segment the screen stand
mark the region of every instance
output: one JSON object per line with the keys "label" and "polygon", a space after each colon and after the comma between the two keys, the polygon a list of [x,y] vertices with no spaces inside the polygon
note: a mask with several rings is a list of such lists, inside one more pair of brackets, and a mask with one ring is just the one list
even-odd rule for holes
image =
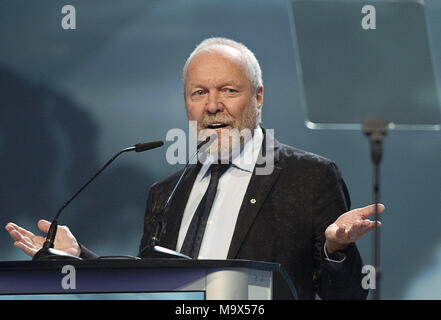
{"label": "screen stand", "polygon": [[373,244],[373,255],[375,275],[375,286],[373,300],[380,300],[380,281],[381,277],[380,260],[380,233],[378,223],[379,219],[378,210],[378,206],[380,199],[380,193],[379,189],[380,179],[380,167],[383,151],[383,140],[387,133],[388,123],[381,119],[368,119],[363,122],[363,128],[364,134],[369,138],[371,149],[371,157],[374,169],[373,180],[373,193],[375,208],[374,222],[375,221]]}

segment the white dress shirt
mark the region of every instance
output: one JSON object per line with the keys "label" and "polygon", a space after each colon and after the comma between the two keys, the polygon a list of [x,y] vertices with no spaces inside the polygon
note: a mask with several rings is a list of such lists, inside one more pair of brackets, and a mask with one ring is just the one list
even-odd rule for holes
{"label": "white dress shirt", "polygon": [[[198,259],[226,259],[232,239],[238,215],[262,145],[263,139],[263,134],[262,130],[259,126],[254,132],[253,137],[245,143],[241,152],[231,160],[232,164],[226,172],[220,178],[216,195],[207,223],[199,254]],[[208,187],[210,179],[209,168],[214,159],[205,162],[197,176],[187,202],[179,232],[176,251],[180,251],[193,216]]]}

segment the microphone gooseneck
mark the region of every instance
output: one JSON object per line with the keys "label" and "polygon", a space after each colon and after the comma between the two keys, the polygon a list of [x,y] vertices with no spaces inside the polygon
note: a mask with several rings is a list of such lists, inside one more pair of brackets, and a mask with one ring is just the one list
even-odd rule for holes
{"label": "microphone gooseneck", "polygon": [[47,234],[45,242],[42,248],[34,255],[33,260],[37,260],[52,259],[59,257],[67,257],[71,259],[78,259],[78,257],[71,255],[60,253],[61,251],[52,249],[54,245],[58,224],[58,219],[62,211],[99,175],[120,155],[124,153],[134,151],[141,152],[160,147],[164,144],[162,141],[153,141],[155,142],[139,143],[131,147],[126,148],[122,150],[117,153],[91,178],[68,200],[60,207],[55,216],[51,224]]}
{"label": "microphone gooseneck", "polygon": [[195,156],[201,152],[206,152],[213,142],[217,140],[217,134],[212,134],[204,140],[198,144],[196,150],[189,159],[184,168],[177,182],[172,190],[163,207],[161,211],[161,215],[155,229],[155,232],[149,243],[143,248],[139,252],[138,256],[140,256],[147,250],[153,250],[167,254],[172,255],[190,258],[177,252],[169,249],[163,248],[159,246],[164,226],[164,218],[165,212],[169,205],[169,204],[182,180],[188,170],[189,165],[195,157]]}

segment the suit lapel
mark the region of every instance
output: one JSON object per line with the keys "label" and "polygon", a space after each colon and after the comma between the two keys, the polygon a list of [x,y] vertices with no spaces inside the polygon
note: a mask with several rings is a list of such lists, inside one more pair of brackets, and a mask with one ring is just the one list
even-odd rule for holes
{"label": "suit lapel", "polygon": [[201,167],[200,163],[196,164],[192,164],[189,168],[175,194],[174,199],[170,202],[170,206],[166,213],[165,226],[165,233],[161,241],[163,246],[168,248],[172,250],[176,249],[177,242],[180,226],[183,216],[186,205],[195,180],[199,171]]}
{"label": "suit lapel", "polygon": [[[258,213],[279,176],[283,168],[277,166],[278,159],[279,143],[272,137],[268,137],[264,130],[264,139],[262,147],[263,151],[267,148],[274,148],[274,169],[271,174],[261,175],[256,175],[256,168],[263,167],[264,161],[261,152],[259,155],[259,160],[258,160],[246,192],[240,209],[227,258],[232,259],[236,258],[238,252],[246,236]],[[265,155],[269,155],[266,151]],[[273,139],[268,142],[268,139]]]}

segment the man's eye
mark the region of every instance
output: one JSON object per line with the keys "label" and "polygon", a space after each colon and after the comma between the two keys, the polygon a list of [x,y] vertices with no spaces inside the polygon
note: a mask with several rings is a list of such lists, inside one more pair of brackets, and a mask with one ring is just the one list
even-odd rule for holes
{"label": "man's eye", "polygon": [[194,92],[193,91],[193,95],[199,96],[204,94],[204,91],[202,90],[198,90]]}
{"label": "man's eye", "polygon": [[234,93],[239,92],[237,90],[230,88],[225,88],[225,91],[229,93]]}

